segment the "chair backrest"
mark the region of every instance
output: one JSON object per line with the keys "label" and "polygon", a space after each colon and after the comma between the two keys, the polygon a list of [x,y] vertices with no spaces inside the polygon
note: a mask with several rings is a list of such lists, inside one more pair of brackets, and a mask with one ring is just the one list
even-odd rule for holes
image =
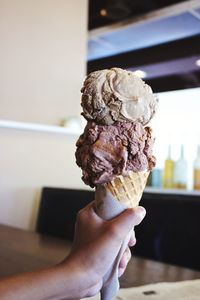
{"label": "chair backrest", "polygon": [[94,192],[90,191],[82,190],[67,189],[57,188],[53,188],[45,187],[42,191],[37,223],[37,232],[51,235],[64,238],[69,240],[73,240],[75,221],[77,212],[85,206],[94,199]]}
{"label": "chair backrest", "polygon": [[137,243],[132,252],[138,255],[157,260],[169,263],[183,266],[195,269],[200,269],[200,196],[181,195],[171,194],[153,194],[145,193],[140,203],[147,209],[147,214],[142,224],[136,227],[136,231]]}
{"label": "chair backrest", "polygon": [[[200,270],[200,196],[168,194],[144,193],[142,198],[140,204],[145,207],[147,211],[147,215],[141,224],[135,228],[136,232],[137,243],[132,249],[132,254],[160,261]],[[78,211],[94,199],[94,192],[83,190],[52,188],[45,187],[42,191],[41,202],[38,216],[37,231],[44,234],[48,234],[64,238],[69,240],[73,240],[75,220]]]}

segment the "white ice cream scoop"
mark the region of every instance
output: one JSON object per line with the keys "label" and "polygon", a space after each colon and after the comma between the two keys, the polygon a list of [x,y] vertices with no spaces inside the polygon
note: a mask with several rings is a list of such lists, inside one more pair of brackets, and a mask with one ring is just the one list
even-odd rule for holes
{"label": "white ice cream scoop", "polygon": [[130,71],[128,71],[118,68],[113,68],[93,72],[88,75],[81,90],[82,94],[82,100],[81,104],[83,108],[83,116],[88,120],[94,120],[96,123],[110,125],[117,121],[124,121],[133,122],[138,121],[144,125],[146,125],[151,119],[155,113],[157,106],[157,98],[153,93],[151,87],[146,84],[143,80]]}

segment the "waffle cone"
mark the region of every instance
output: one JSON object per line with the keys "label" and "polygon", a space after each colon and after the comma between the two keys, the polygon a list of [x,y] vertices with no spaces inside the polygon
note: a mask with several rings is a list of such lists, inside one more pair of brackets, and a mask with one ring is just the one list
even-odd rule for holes
{"label": "waffle cone", "polygon": [[121,202],[131,208],[138,206],[140,200],[146,184],[148,176],[150,172],[148,171],[144,171],[140,172],[129,172],[128,176],[118,176],[110,182],[104,184],[104,187],[120,202]]}

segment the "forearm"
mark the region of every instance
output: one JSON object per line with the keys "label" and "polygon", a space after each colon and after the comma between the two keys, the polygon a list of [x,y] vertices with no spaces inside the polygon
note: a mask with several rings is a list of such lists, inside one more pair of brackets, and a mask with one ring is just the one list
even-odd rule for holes
{"label": "forearm", "polygon": [[20,275],[7,278],[0,280],[0,300],[28,300],[41,300],[76,299],[80,298],[84,292],[80,284],[83,280],[82,281],[83,274],[79,270],[75,269],[70,263],[66,263],[43,270],[29,273],[25,273]]}
{"label": "forearm", "polygon": [[[80,212],[76,226],[75,236],[73,248],[71,253],[61,264],[44,270],[23,274],[5,279],[0,280],[0,300],[59,300],[73,300],[92,296],[96,294],[101,290],[103,282],[102,279],[109,269],[118,253],[125,238],[130,230],[141,222],[145,214],[144,209],[139,208],[132,210],[128,209],[117,217],[109,221],[104,221],[96,215],[93,209],[93,202]],[[127,262],[124,262],[124,268],[125,266]],[[121,266],[123,268],[123,260]]]}

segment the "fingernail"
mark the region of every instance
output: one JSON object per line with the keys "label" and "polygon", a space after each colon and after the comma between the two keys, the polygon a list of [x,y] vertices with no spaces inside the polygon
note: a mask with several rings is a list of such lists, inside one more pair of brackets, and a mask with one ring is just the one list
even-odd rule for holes
{"label": "fingernail", "polygon": [[140,205],[137,209],[137,212],[140,214],[141,218],[144,218],[146,214],[146,212],[145,208],[144,208],[141,206]]}

